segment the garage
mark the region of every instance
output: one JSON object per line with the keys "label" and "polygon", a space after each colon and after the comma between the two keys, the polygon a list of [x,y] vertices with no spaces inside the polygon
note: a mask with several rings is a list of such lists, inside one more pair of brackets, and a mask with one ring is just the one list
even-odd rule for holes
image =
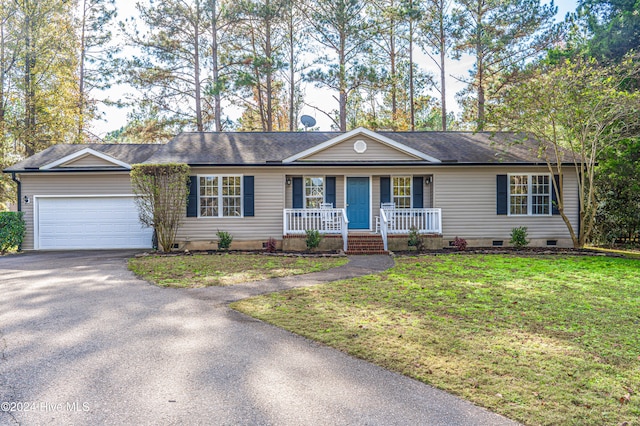
{"label": "garage", "polygon": [[121,196],[119,197],[36,197],[35,237],[36,249],[102,249],[151,248],[153,232],[151,228],[145,227],[140,223],[133,196]]}

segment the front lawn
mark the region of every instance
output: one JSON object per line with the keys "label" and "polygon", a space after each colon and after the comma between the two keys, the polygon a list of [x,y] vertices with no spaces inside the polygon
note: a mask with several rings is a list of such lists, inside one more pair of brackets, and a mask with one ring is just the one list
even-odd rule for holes
{"label": "front lawn", "polygon": [[453,393],[525,424],[567,425],[640,424],[640,260],[608,257],[475,255],[446,255],[398,258],[394,268],[380,274],[243,300],[232,305],[235,309]]}
{"label": "front lawn", "polygon": [[320,271],[343,265],[349,260],[345,258],[323,257],[300,257],[266,256],[255,254],[223,254],[221,255],[163,256],[152,256],[129,259],[129,269],[141,278],[161,286],[182,287],[198,287],[231,285],[246,282],[278,277],[282,277]]}

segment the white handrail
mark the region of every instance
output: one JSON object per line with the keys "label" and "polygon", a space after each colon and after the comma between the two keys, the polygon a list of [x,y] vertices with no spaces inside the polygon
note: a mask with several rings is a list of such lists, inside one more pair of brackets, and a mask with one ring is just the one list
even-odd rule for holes
{"label": "white handrail", "polygon": [[388,249],[387,235],[388,233],[388,220],[384,208],[380,208],[380,231],[383,242],[384,250],[387,251]]}
{"label": "white handrail", "polygon": [[341,213],[342,221],[342,229],[343,247],[343,251],[346,252],[348,248],[348,225],[349,221],[347,217],[346,211],[343,207],[343,209],[341,209],[342,215]]}

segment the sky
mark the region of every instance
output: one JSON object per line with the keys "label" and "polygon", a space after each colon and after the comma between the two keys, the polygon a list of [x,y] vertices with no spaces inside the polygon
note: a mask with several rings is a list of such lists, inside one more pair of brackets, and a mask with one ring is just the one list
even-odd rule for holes
{"label": "sky", "polygon": [[[455,113],[460,112],[454,95],[463,89],[465,85],[457,80],[454,76],[467,76],[473,64],[473,58],[466,56],[457,61],[449,60],[447,65],[447,101],[448,109]],[[91,132],[102,138],[108,133],[126,125],[128,108],[107,107],[103,105],[99,108],[104,118],[93,122]],[[316,88],[308,85],[305,98],[309,103],[312,98],[315,106],[326,111],[337,109],[337,103],[333,98],[333,92]],[[115,0],[118,11],[117,21],[122,21],[136,15],[135,2],[128,0]],[[331,120],[322,114],[309,107],[304,107],[300,113],[314,117],[320,130],[331,130]],[[559,8],[556,17],[556,21],[562,21],[567,13],[574,11],[577,5],[577,0],[560,0],[553,3]],[[125,93],[133,91],[125,86],[115,86],[97,96],[108,97],[112,100],[117,100],[123,97]],[[439,73],[428,57],[422,53],[418,53],[415,60],[423,68],[437,75]],[[240,109],[228,105],[222,112],[232,119],[237,119],[240,114]],[[433,96],[439,96],[433,92]]]}

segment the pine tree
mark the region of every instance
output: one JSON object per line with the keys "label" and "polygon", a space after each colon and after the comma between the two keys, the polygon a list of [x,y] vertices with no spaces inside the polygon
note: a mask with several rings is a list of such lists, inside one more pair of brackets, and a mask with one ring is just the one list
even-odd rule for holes
{"label": "pine tree", "polygon": [[451,41],[453,29],[453,23],[449,14],[452,2],[451,0],[426,0],[424,3],[423,19],[419,25],[424,43],[423,48],[432,60],[439,70],[439,85],[436,87],[440,95],[441,125],[441,130],[446,131],[448,119],[446,101],[446,62],[448,54],[451,48]]}
{"label": "pine tree", "polygon": [[[208,109],[203,98],[205,81],[208,77],[203,71],[206,63],[209,59],[206,48],[205,34],[210,23],[204,10],[203,0],[166,0],[159,3],[137,4],[140,18],[147,30],[141,33],[133,22],[123,28],[127,31],[129,44],[141,50],[142,55],[126,62],[124,72],[132,76],[132,83],[140,92],[142,99],[138,101],[150,111],[157,111],[163,125],[177,129],[190,129],[202,132],[209,127],[210,122]],[[144,114],[144,109],[139,108],[137,114]]]}
{"label": "pine tree", "polygon": [[455,37],[457,53],[467,53],[473,56],[475,60],[474,68],[470,72],[470,79],[463,79],[469,86],[462,94],[465,108],[468,115],[473,114],[469,119],[475,122],[475,130],[480,131],[485,129],[485,107],[502,89],[507,82],[509,74],[516,69],[524,65],[526,61],[543,53],[557,37],[557,30],[554,24],[554,17],[558,8],[552,5],[541,5],[539,0],[458,0],[453,12],[453,18],[456,25]]}
{"label": "pine tree", "polygon": [[321,46],[329,51],[331,55],[319,57],[317,61],[318,67],[307,74],[307,80],[314,83],[318,86],[333,90],[338,93],[337,99],[339,107],[337,120],[329,112],[321,111],[332,119],[337,128],[341,131],[347,131],[347,108],[350,95],[355,91],[366,81],[375,79],[375,71],[364,64],[364,56],[370,44],[370,31],[372,24],[367,18],[365,11],[368,4],[367,0],[318,0],[309,4],[305,13],[307,25],[313,29],[310,34]]}
{"label": "pine tree", "polygon": [[112,40],[112,33],[109,26],[116,15],[115,0],[80,0],[78,6],[78,17],[77,22],[79,43],[78,94],[77,131],[76,142],[81,143],[90,138],[87,134],[86,130],[87,122],[96,117],[96,100],[92,96],[93,89],[103,89],[109,87],[113,76],[113,56],[118,50],[109,44]]}

